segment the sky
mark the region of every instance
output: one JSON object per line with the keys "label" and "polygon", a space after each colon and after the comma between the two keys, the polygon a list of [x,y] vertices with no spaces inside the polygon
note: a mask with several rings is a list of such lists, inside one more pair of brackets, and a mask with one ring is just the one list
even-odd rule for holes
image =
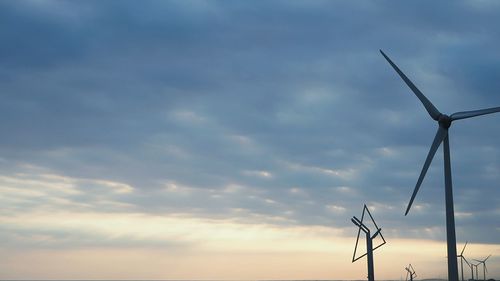
{"label": "sky", "polygon": [[[0,206],[0,279],[366,279],[366,260],[351,262],[357,230],[350,220],[367,205],[388,243],[375,251],[375,276],[379,279],[405,279],[404,267],[411,263],[420,278],[447,278],[444,200],[443,156],[439,149],[408,216],[403,216],[437,127],[418,100],[379,53],[382,48],[441,112],[448,113],[500,106],[500,2],[496,1],[194,1],[26,1],[0,1]],[[468,240],[464,256],[470,260],[488,257],[488,278],[500,278],[500,114],[455,121],[450,132],[458,252]]]}

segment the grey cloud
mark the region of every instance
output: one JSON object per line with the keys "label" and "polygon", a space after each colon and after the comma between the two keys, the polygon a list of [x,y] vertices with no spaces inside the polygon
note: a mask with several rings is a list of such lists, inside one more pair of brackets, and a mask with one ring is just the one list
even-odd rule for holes
{"label": "grey cloud", "polygon": [[[346,226],[351,215],[358,213],[364,202],[374,202],[392,207],[378,210],[377,218],[397,235],[413,237],[426,236],[418,228],[425,227],[440,229],[442,213],[442,160],[439,152],[416,202],[429,205],[405,219],[402,213],[415,183],[436,129],[419,102],[377,52],[381,47],[388,53],[441,110],[451,112],[498,105],[498,57],[496,53],[499,13],[464,2],[420,2],[415,4],[378,1],[373,3],[307,2],[179,1],[151,1],[139,6],[133,2],[87,2],[50,2],[50,7],[2,2],[0,35],[9,43],[1,46],[0,85],[2,99],[0,129],[4,132],[0,148],[5,166],[29,163],[75,178],[103,178],[133,185],[137,193],[119,199],[143,212],[189,212],[211,216],[275,216],[285,218],[287,223]],[[480,194],[470,194],[471,188],[496,195],[498,142],[497,115],[455,124],[452,130],[452,153],[457,209],[477,215],[487,213],[498,206],[498,195],[476,201]],[[478,225],[489,229],[486,220],[456,219],[461,237],[471,236]],[[166,193],[157,193],[168,181],[195,189],[184,197]],[[244,189],[217,197],[230,184],[241,185]],[[76,10],[70,17],[54,16],[58,9]],[[340,186],[349,186],[357,192],[355,197],[339,191]],[[91,203],[95,198],[89,193],[73,199]],[[263,178],[247,171],[268,171],[273,177]],[[498,242],[494,236],[480,235],[483,241]],[[303,190],[304,194],[291,194],[293,187]],[[335,175],[334,171],[353,174],[345,176]],[[233,213],[234,209],[243,209],[243,214]]]}

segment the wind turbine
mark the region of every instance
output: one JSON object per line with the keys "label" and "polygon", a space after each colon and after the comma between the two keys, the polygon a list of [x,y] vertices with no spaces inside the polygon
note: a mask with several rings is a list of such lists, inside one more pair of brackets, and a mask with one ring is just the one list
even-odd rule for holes
{"label": "wind turbine", "polygon": [[446,220],[447,242],[448,272],[448,279],[452,281],[458,281],[458,270],[456,244],[453,197],[450,152],[448,131],[453,121],[470,118],[477,116],[500,112],[500,107],[496,107],[478,110],[459,112],[454,113],[449,116],[440,112],[424,95],[402,71],[391,60],[381,49],[380,52],[407,85],[419,99],[427,111],[431,118],[438,122],[438,129],[421,171],[409,203],[406,210],[405,215],[407,215],[424,178],[431,162],[440,144],[443,143],[444,163],[445,189]]}
{"label": "wind turbine", "polygon": [[474,266],[472,267],[475,267],[476,273],[475,277],[476,275],[476,280],[478,280],[478,265],[481,263],[474,264],[470,263]]}
{"label": "wind turbine", "polygon": [[[352,261],[353,263],[366,255],[367,257],[368,277],[368,281],[374,281],[374,272],[373,255],[373,251],[385,244],[386,242],[381,232],[381,228],[378,227],[373,218],[366,205],[365,204],[362,213],[361,220],[360,220],[354,216],[350,220],[359,228],[358,232],[355,246]],[[361,230],[365,233],[366,237],[366,244],[367,252],[364,254],[356,258],[356,252],[358,244]],[[363,222],[365,216],[365,212],[367,212],[377,231],[372,235],[371,234],[370,230]],[[373,245],[373,241],[379,234],[383,242],[374,248]]]}
{"label": "wind turbine", "polygon": [[474,280],[474,275],[473,264],[471,263],[467,263],[469,266],[471,270],[471,279],[469,280]]}
{"label": "wind turbine", "polygon": [[[485,273],[487,272],[487,268],[485,263],[487,259],[491,256],[491,253],[488,257],[483,260],[478,260],[474,259],[474,260],[479,262],[481,264],[482,262],[483,266],[483,280],[486,280]],[[477,276],[476,276],[477,278],[479,277]]]}
{"label": "wind turbine", "polygon": [[[406,281],[413,281],[414,277],[416,277],[416,274],[414,269],[410,263],[408,267],[405,267],[406,272],[407,270]],[[407,278],[410,277],[410,279]]]}
{"label": "wind turbine", "polygon": [[468,242],[466,240],[466,242],[459,256],[458,254],[457,257],[459,257],[461,261],[461,273],[462,281],[464,281],[463,268],[463,261],[465,260],[466,263],[470,266],[469,262],[467,261],[463,255],[463,253],[466,247]]}

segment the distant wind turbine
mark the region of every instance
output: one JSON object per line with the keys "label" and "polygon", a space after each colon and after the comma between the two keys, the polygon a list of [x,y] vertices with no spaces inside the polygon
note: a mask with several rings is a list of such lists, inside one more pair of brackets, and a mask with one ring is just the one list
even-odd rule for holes
{"label": "distant wind turbine", "polygon": [[478,110],[459,112],[454,113],[449,116],[440,112],[424,95],[402,71],[391,60],[381,49],[380,52],[407,85],[419,99],[427,111],[431,118],[438,122],[438,129],[424,164],[405,213],[407,215],[424,178],[431,162],[440,144],[443,143],[444,163],[445,189],[446,219],[447,243],[448,273],[448,280],[453,281],[458,281],[458,270],[456,244],[453,197],[450,153],[448,131],[453,121],[470,118],[477,116],[500,112],[500,107],[496,107]]}
{"label": "distant wind turbine", "polygon": [[[478,260],[474,259],[474,260],[480,262],[478,263],[483,264],[483,280],[486,280],[486,275],[485,275],[487,271],[486,263],[485,263],[487,259],[491,256],[491,254],[483,260]],[[475,277],[478,278],[478,276]]]}
{"label": "distant wind turbine", "polygon": [[474,264],[470,263],[474,266],[472,267],[475,267],[476,280],[478,280],[479,276],[478,278],[478,265],[481,263]]}
{"label": "distant wind turbine", "polygon": [[474,280],[474,264],[470,263],[469,264],[471,271],[471,280]]}
{"label": "distant wind turbine", "polygon": [[[479,264],[478,262],[478,264],[474,264],[471,262],[467,262],[468,265],[471,271],[471,279],[468,280],[478,280],[478,276],[477,267]],[[476,269],[476,276],[474,273],[474,269]]]}
{"label": "distant wind turbine", "polygon": [[463,253],[466,247],[468,242],[466,240],[466,242],[459,256],[458,254],[457,257],[459,257],[461,261],[461,273],[462,281],[466,281],[464,280],[463,269],[463,261],[464,261],[470,266],[469,262],[467,261],[463,255]]}

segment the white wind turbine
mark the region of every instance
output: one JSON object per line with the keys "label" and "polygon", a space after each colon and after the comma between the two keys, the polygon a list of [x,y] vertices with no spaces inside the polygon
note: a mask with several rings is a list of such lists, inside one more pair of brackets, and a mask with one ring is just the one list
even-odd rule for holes
{"label": "white wind turbine", "polygon": [[448,115],[441,113],[424,95],[402,71],[392,61],[381,49],[380,52],[407,85],[419,99],[432,119],[438,122],[438,129],[431,146],[410,200],[405,213],[407,215],[417,194],[431,162],[440,144],[443,143],[444,163],[445,191],[446,219],[447,243],[448,273],[448,279],[452,281],[458,281],[458,268],[457,259],[455,226],[454,215],[454,209],[452,187],[452,181],[451,166],[448,130],[454,121],[493,113],[500,112],[500,107],[496,107],[478,110],[459,112]]}

